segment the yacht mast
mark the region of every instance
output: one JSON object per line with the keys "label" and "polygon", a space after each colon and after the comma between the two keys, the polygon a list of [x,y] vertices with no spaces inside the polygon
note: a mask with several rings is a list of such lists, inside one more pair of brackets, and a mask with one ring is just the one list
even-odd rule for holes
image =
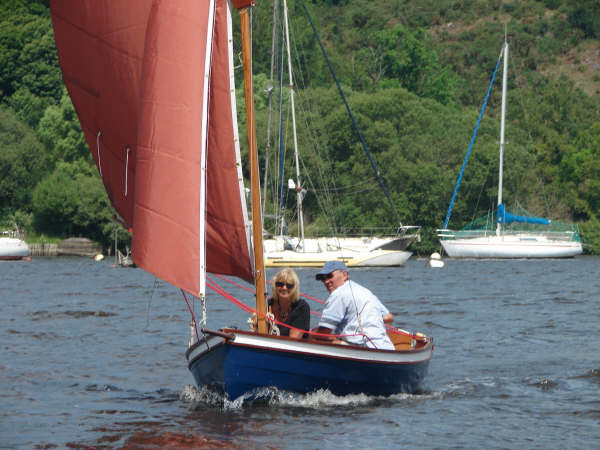
{"label": "yacht mast", "polygon": [[302,205],[302,192],[300,178],[299,163],[297,139],[295,114],[294,95],[294,86],[293,81],[291,59],[289,35],[288,16],[287,0],[283,0],[284,10],[284,23],[288,64],[290,96],[290,104],[292,116],[293,137],[294,143],[294,151],[296,170],[296,184],[295,188],[297,195],[298,223],[298,227],[300,243],[304,242],[304,231]]}
{"label": "yacht mast", "polygon": [[[503,76],[502,94],[500,134],[499,169],[498,199],[498,206],[502,205],[503,169],[503,157],[505,141],[504,142],[505,124],[506,101],[507,81],[508,57],[509,50],[506,36],[505,34],[504,53]],[[500,235],[502,230],[502,226],[498,217],[497,224],[496,234]]]}

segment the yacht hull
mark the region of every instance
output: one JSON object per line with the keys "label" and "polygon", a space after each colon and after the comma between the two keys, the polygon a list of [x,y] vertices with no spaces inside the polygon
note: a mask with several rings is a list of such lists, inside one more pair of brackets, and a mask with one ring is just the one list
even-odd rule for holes
{"label": "yacht hull", "polygon": [[30,256],[30,250],[27,244],[23,240],[15,238],[7,237],[2,237],[0,240],[0,260],[20,260],[26,258]]}
{"label": "yacht hull", "polygon": [[384,250],[378,250],[367,252],[333,251],[323,252],[298,252],[290,250],[285,251],[265,253],[265,266],[270,268],[277,267],[322,267],[326,261],[335,260],[343,261],[349,267],[386,267],[403,266],[413,253],[406,251]]}
{"label": "yacht hull", "polygon": [[442,239],[441,243],[448,256],[455,258],[565,258],[574,257],[582,253],[582,246],[579,241],[553,240],[534,234],[517,234],[519,235],[481,237],[466,239]]}

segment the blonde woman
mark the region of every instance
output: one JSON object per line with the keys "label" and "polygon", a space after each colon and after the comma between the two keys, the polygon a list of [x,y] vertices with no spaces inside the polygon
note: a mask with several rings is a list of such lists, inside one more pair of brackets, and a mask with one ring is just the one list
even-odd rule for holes
{"label": "blonde woman", "polygon": [[310,308],[306,301],[299,298],[299,280],[295,271],[290,268],[284,268],[273,277],[272,282],[272,295],[268,301],[270,311],[274,314],[276,320],[293,328],[289,328],[283,325],[279,325],[280,335],[295,338],[301,338],[305,335],[301,330],[308,330],[310,327]]}

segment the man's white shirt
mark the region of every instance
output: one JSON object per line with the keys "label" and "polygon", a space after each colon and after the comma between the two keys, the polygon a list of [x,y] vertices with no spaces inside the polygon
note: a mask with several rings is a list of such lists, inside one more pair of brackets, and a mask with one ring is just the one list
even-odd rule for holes
{"label": "man's white shirt", "polygon": [[319,325],[332,330],[335,335],[342,335],[341,339],[353,344],[364,345],[372,348],[393,350],[394,346],[387,335],[382,316],[382,312],[389,312],[372,292],[355,282],[349,280],[332,292],[326,302]]}

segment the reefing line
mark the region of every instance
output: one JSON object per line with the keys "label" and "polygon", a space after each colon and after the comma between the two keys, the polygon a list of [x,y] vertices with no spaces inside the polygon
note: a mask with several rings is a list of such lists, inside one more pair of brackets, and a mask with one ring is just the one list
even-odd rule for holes
{"label": "reefing line", "polygon": [[128,146],[126,150],[126,158],[125,177],[125,187],[124,196],[127,197],[128,193],[128,168],[129,154],[131,150],[129,146]]}
{"label": "reefing line", "polygon": [[101,130],[99,130],[97,136],[97,149],[98,167],[101,178],[102,176],[102,172],[100,154],[100,145],[99,141],[100,137],[102,134]]}

